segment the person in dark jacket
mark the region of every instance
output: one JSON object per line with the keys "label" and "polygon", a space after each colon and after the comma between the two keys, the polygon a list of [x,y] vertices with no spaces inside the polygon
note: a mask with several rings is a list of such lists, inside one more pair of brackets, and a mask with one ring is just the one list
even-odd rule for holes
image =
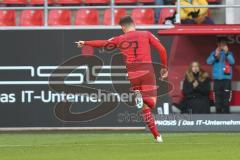
{"label": "person in dark jacket", "polygon": [[199,114],[210,113],[210,104],[209,100],[210,84],[210,80],[207,72],[206,72],[200,68],[200,64],[198,62],[194,61],[195,62],[192,62],[189,68],[186,73],[184,82],[183,83],[183,91],[184,97],[180,105],[180,107],[183,113],[188,113]]}

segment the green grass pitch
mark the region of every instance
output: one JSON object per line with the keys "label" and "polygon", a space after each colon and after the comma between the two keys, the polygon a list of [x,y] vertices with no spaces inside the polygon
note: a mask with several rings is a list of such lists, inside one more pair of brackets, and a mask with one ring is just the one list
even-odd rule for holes
{"label": "green grass pitch", "polygon": [[158,144],[153,141],[152,136],[148,133],[117,133],[112,133],[4,133],[0,134],[0,160],[240,160],[240,133],[233,133],[229,134],[225,133],[174,133],[171,134],[167,133],[163,134],[164,142],[163,144]]}

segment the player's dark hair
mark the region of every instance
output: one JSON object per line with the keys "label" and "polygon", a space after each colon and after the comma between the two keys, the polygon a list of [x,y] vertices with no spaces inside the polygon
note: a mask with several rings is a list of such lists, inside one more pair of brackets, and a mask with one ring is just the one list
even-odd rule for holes
{"label": "player's dark hair", "polygon": [[226,36],[221,36],[217,37],[217,41],[218,45],[220,43],[226,43],[227,44],[229,40],[228,39]]}
{"label": "player's dark hair", "polygon": [[124,26],[128,26],[134,24],[134,22],[132,18],[130,17],[132,16],[124,16],[123,18],[122,16],[119,22],[119,25]]}

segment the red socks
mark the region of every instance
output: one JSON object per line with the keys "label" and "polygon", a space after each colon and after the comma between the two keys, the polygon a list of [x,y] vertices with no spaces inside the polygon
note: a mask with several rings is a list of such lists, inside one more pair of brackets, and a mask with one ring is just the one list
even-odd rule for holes
{"label": "red socks", "polygon": [[150,130],[154,137],[156,138],[157,136],[161,136],[160,135],[155,124],[155,121],[153,116],[151,112],[151,109],[149,108],[142,110],[142,113],[143,119],[145,123]]}

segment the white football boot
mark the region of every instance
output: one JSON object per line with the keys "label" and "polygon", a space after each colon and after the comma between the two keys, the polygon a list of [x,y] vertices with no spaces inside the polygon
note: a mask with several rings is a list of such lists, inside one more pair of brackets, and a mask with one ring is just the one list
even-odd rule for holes
{"label": "white football boot", "polygon": [[135,98],[135,104],[138,109],[141,109],[143,106],[143,101],[141,92],[138,90],[134,90]]}
{"label": "white football boot", "polygon": [[160,136],[156,137],[156,141],[159,143],[163,143],[163,140],[161,134]]}

